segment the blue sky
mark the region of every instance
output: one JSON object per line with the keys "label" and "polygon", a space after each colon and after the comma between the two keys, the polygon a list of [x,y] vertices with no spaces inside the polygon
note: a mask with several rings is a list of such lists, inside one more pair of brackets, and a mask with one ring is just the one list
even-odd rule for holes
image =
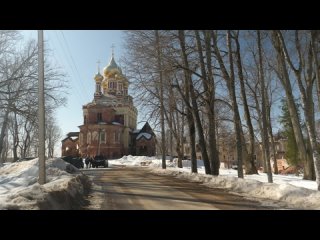
{"label": "blue sky", "polygon": [[[123,55],[124,51],[122,47],[123,42],[122,38],[123,34],[121,31],[113,30],[44,30],[44,36],[46,47],[52,50],[50,53],[52,60],[58,64],[68,75],[67,79],[69,86],[66,107],[60,107],[56,113],[56,117],[64,137],[68,132],[75,131],[79,131],[78,126],[83,123],[82,106],[88,102],[92,101],[95,87],[95,83],[93,78],[97,71],[97,61],[100,60],[100,71],[102,74],[102,69],[109,63],[112,53],[112,43],[115,47],[114,50],[115,60],[119,65],[120,59]],[[26,39],[33,38],[37,39],[37,30],[21,31]]]}

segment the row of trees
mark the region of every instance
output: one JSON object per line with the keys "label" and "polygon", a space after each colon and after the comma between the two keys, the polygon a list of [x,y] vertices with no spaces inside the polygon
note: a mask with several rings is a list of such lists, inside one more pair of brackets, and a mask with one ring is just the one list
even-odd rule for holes
{"label": "row of trees", "polygon": [[[185,30],[169,31],[151,30],[149,31],[125,31],[127,52],[125,61],[127,73],[134,84],[133,90],[140,106],[161,132],[161,142],[163,166],[165,169],[166,129],[170,130],[170,137],[175,140],[179,166],[182,167],[183,150],[182,145],[184,136],[188,136],[191,150],[191,172],[197,172],[196,151],[196,142],[198,142],[205,168],[207,174],[218,175],[220,163],[218,147],[231,127],[236,144],[238,163],[238,177],[243,178],[243,174],[256,174],[257,170],[254,159],[256,141],[262,142],[264,169],[267,173],[269,182],[273,182],[270,159],[275,159],[274,128],[279,121],[275,115],[280,113],[279,101],[284,95],[287,106],[298,154],[304,165],[304,179],[316,179],[320,191],[320,162],[315,127],[316,108],[320,106],[319,31],[284,31],[276,30],[272,31],[204,30]],[[299,121],[297,101],[293,96],[299,96],[298,100],[301,104],[301,116],[306,126],[305,135]],[[279,170],[275,162],[275,174]]]}
{"label": "row of trees", "polygon": [[[1,30],[0,33],[0,163],[6,160],[9,153],[13,153],[14,161],[21,157],[33,156],[37,156],[38,142],[38,121],[37,117],[38,105],[38,50],[36,41],[32,40],[28,41],[24,41],[19,31],[7,31]],[[48,157],[52,157],[54,153],[54,149],[57,142],[60,138],[61,132],[54,117],[54,110],[66,102],[64,95],[62,90],[66,87],[63,80],[65,76],[59,68],[50,63],[48,57],[45,58],[45,88],[46,122],[46,149]]]}

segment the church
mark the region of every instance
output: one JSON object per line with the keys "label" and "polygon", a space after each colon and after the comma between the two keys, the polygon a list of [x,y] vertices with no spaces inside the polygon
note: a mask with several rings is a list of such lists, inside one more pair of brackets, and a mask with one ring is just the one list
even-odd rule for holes
{"label": "church", "polygon": [[79,156],[84,157],[88,156],[93,157],[98,155],[108,159],[112,159],[119,158],[125,155],[141,155],[154,156],[156,153],[156,137],[147,121],[141,130],[136,129],[137,125],[137,116],[138,112],[133,103],[133,98],[128,93],[129,81],[123,73],[121,68],[116,64],[113,52],[109,64],[103,70],[103,75],[101,75],[99,68],[97,73],[94,77],[95,88],[94,97],[92,101],[82,107],[83,113],[83,124],[79,126],[80,132],[69,133],[66,138],[62,140],[62,156]]}

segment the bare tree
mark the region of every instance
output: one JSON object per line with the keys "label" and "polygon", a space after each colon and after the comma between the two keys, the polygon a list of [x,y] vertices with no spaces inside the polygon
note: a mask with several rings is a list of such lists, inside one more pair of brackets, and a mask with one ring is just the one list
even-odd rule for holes
{"label": "bare tree", "polygon": [[208,142],[209,146],[211,173],[214,175],[219,175],[220,164],[216,141],[216,136],[215,131],[216,133],[215,110],[215,82],[213,76],[213,72],[211,50],[211,43],[212,37],[210,31],[203,31],[205,45],[206,65],[205,63],[203,53],[202,45],[199,32],[196,29],[195,33],[198,49],[200,65],[201,73],[202,84],[204,89],[204,99],[206,112],[208,120],[208,125],[209,137]]}
{"label": "bare tree", "polygon": [[218,46],[217,35],[213,30],[212,33],[214,41],[213,45],[214,47],[214,52],[218,62],[224,79],[227,85],[233,111],[233,115],[234,127],[236,135],[237,156],[238,160],[238,177],[243,179],[243,151],[241,135],[241,120],[240,116],[236,97],[235,84],[235,76],[233,62],[234,62],[233,57],[233,51],[231,43],[231,32],[232,31],[228,30],[226,36],[228,55],[229,56],[228,61],[230,69],[228,72],[222,57],[221,52]]}
{"label": "bare tree", "polygon": [[312,160],[310,164],[310,159],[308,155],[306,146],[303,139],[303,136],[298,116],[297,109],[293,96],[292,88],[289,75],[288,69],[286,63],[288,57],[284,40],[281,31],[272,31],[272,43],[277,54],[277,61],[279,68],[277,73],[281,83],[285,91],[287,103],[293,127],[295,137],[300,155],[303,160],[305,164],[304,171],[304,179],[314,179],[312,169],[313,167]]}
{"label": "bare tree", "polygon": [[54,157],[54,151],[55,147],[61,138],[61,136],[62,136],[60,127],[56,124],[56,119],[55,121],[54,117],[49,115],[49,116],[46,117],[46,141],[47,157],[50,158]]}
{"label": "bare tree", "polygon": [[192,106],[191,110],[195,121],[198,133],[199,139],[199,144],[204,165],[206,174],[211,174],[211,169],[209,159],[207,152],[206,145],[204,138],[203,130],[198,110],[199,110],[194,87],[192,80],[192,76],[191,76],[188,58],[186,50],[185,35],[184,31],[183,30],[179,30],[179,40],[181,51],[183,66],[186,70],[186,76],[185,74],[186,79],[186,83],[185,84],[189,85],[190,96],[191,100]]}
{"label": "bare tree", "polygon": [[255,143],[253,125],[252,125],[250,113],[248,105],[246,93],[245,82],[243,71],[241,56],[240,52],[239,31],[235,34],[234,38],[236,45],[236,62],[238,70],[238,74],[240,83],[241,91],[241,95],[243,103],[245,118],[248,127],[249,133],[249,148],[248,157],[245,161],[245,170],[246,174],[256,174],[258,173],[254,162],[255,161],[254,157],[255,153]]}
{"label": "bare tree", "polygon": [[263,142],[266,159],[267,170],[268,182],[271,183],[273,182],[272,175],[272,171],[270,161],[270,155],[269,140],[268,133],[267,116],[268,115],[266,107],[266,91],[264,73],[263,69],[262,54],[260,30],[257,30],[257,40],[259,59],[259,76],[261,91],[261,101],[262,121],[262,131],[263,129],[262,136],[262,142]]}
{"label": "bare tree", "polygon": [[[37,86],[38,79],[37,62],[37,53],[38,49],[35,41],[22,42],[22,48],[18,49],[5,47],[11,45],[7,41],[12,41],[16,44],[16,41],[10,37],[12,32],[6,33],[0,32],[0,43],[4,42],[8,44],[3,48],[7,50],[1,55],[0,66],[0,109],[4,111],[0,134],[0,156],[3,150],[5,135],[10,123],[12,126],[14,159],[18,158],[17,148],[21,143],[26,144],[20,141],[23,140],[30,141],[30,136],[25,139],[21,139],[23,132],[23,127],[27,121],[37,126],[37,121],[31,121],[36,114],[38,105],[36,104],[38,95]],[[46,106],[47,113],[51,112],[58,107],[65,103],[64,90],[66,85],[64,79],[65,75],[58,67],[53,65],[47,56],[45,67],[46,84],[45,88]],[[9,37],[4,37],[8,33]]]}

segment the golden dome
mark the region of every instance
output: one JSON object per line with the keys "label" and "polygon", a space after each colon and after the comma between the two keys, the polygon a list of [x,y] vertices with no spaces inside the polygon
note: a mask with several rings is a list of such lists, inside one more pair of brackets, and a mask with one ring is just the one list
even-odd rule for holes
{"label": "golden dome", "polygon": [[115,61],[113,55],[109,63],[103,70],[104,76],[106,76],[106,77],[111,73],[117,73],[122,74],[122,71],[120,67],[119,68]]}
{"label": "golden dome", "polygon": [[94,79],[96,82],[101,82],[103,80],[103,76],[98,72],[95,76]]}

